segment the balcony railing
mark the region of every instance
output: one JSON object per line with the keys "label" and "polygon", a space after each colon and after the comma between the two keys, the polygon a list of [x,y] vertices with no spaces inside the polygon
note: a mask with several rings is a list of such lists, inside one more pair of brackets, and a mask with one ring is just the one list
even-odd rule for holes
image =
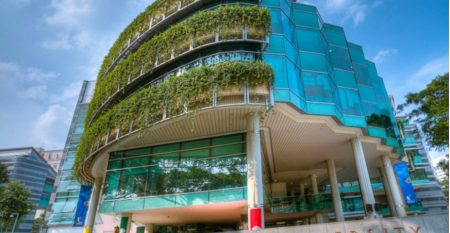
{"label": "balcony railing", "polygon": [[268,199],[270,205],[271,213],[278,214],[282,214],[299,212],[320,211],[328,210],[333,208],[332,198],[330,194],[318,194],[316,195],[311,195],[290,197],[284,196],[277,197],[273,197]]}
{"label": "balcony railing", "polygon": [[[167,109],[155,109],[154,111],[156,116],[150,124],[155,124],[186,114],[191,111],[190,106],[196,110],[203,110],[218,107],[242,105],[250,105],[263,107],[267,109],[274,104],[273,93],[272,89],[267,85],[263,85],[252,87],[246,85],[240,86],[230,87],[226,89],[216,89],[212,91],[211,104],[206,96],[199,96],[196,103],[184,104],[184,107],[177,112],[169,116]],[[139,124],[144,119],[141,118],[131,121],[127,127],[119,128],[113,128],[109,129],[107,134],[100,136],[94,148],[92,148],[89,154],[96,154],[98,151],[124,137],[126,137],[140,130]]]}
{"label": "balcony railing", "polygon": [[94,120],[102,110],[106,108],[116,97],[124,93],[128,86],[132,85],[140,81],[151,73],[156,69],[160,69],[165,65],[170,63],[182,57],[206,47],[228,42],[258,42],[267,45],[268,39],[265,35],[263,28],[246,28],[232,29],[219,31],[194,37],[182,44],[180,44],[173,48],[168,50],[170,52],[158,54],[154,61],[148,61],[149,65],[150,63],[151,69],[142,63],[140,71],[136,76],[129,75],[127,82],[120,86],[111,94],[103,98],[103,101],[88,121],[90,126]]}
{"label": "balcony railing", "polygon": [[[196,6],[201,7],[204,1],[198,0],[178,0],[180,1],[175,1],[170,5],[158,12],[156,12],[149,18],[148,23],[144,28],[144,30],[135,32],[134,37],[130,38],[126,41],[122,41],[122,46],[119,53],[112,56],[116,56],[112,60],[111,64],[109,64],[107,69],[103,72],[101,77],[103,77],[114,68],[116,64],[129,54],[135,50],[144,42],[154,35],[161,31],[161,28],[168,24],[167,22],[171,20],[177,20],[181,15],[185,15],[192,11],[197,9]],[[239,5],[252,5],[254,4],[240,2]],[[225,5],[236,4],[238,3],[228,3]]]}

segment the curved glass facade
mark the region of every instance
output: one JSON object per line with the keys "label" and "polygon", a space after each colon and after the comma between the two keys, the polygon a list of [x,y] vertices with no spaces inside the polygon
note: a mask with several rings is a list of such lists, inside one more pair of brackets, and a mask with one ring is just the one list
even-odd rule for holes
{"label": "curved glass facade", "polygon": [[397,148],[398,152],[402,151],[398,138],[399,134],[397,125],[383,81],[378,75],[374,64],[366,59],[361,46],[348,42],[342,27],[324,23],[315,7],[284,0],[263,0],[260,5],[269,9],[271,17],[271,27],[268,46],[263,55],[263,60],[272,66],[275,74],[274,97],[276,102],[289,102],[308,114],[327,115],[337,117],[343,125],[367,129],[368,135],[385,139],[386,144]]}
{"label": "curved glass facade", "polygon": [[[144,208],[144,200],[148,199],[146,208],[155,208],[162,205],[160,198],[173,198],[173,202],[169,201],[168,205],[179,205],[184,201],[186,205],[245,200],[244,193],[247,179],[246,142],[244,134],[232,135],[157,146],[124,151],[115,152],[110,155],[103,193],[103,211],[108,213],[108,206],[115,205],[114,211],[119,211],[124,202],[119,199],[139,199],[136,209]],[[187,193],[190,199],[185,200]],[[229,196],[222,196],[225,192]]]}

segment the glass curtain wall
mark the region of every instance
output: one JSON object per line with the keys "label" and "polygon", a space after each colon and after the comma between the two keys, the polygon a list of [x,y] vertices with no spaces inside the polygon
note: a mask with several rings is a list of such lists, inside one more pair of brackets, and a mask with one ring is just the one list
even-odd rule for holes
{"label": "glass curtain wall", "polygon": [[246,186],[247,175],[246,170],[246,151],[245,134],[233,135],[150,147],[125,151],[115,152],[110,155],[103,194],[103,200],[123,199],[150,196],[207,191],[211,190],[226,189]]}

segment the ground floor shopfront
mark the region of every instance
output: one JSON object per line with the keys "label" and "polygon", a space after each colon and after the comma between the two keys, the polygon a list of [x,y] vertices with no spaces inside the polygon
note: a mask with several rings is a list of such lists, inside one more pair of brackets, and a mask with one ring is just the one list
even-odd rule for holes
{"label": "ground floor shopfront", "polygon": [[117,224],[123,232],[206,232],[266,228],[363,219],[376,219],[380,217],[395,216],[403,217],[409,214],[421,213],[420,203],[405,206],[392,165],[399,157],[391,147],[385,145],[381,139],[367,136],[365,132],[359,128],[340,126],[333,117],[306,115],[285,104],[276,104],[271,111],[261,111],[249,108],[225,108],[199,112],[192,116],[181,117],[166,125],[162,124],[139,135],[120,141],[103,152],[92,166],[92,173],[95,179],[86,226],[92,230],[96,212],[119,217]]}

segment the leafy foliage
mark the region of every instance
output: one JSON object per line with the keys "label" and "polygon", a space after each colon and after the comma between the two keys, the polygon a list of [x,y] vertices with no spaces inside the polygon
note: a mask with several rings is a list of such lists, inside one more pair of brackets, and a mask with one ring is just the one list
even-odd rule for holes
{"label": "leafy foliage", "polygon": [[426,140],[429,145],[438,149],[443,149],[448,147],[449,123],[448,124],[449,116],[449,90],[448,81],[449,76],[448,73],[441,76],[437,76],[432,82],[428,84],[426,88],[419,92],[406,94],[406,103],[399,105],[398,108],[401,112],[406,106],[414,105],[414,109],[408,114],[410,119],[411,118],[415,117],[422,127]]}
{"label": "leafy foliage", "polygon": [[213,90],[219,89],[222,90],[235,86],[242,86],[246,84],[252,87],[265,84],[268,86],[272,85],[273,79],[273,72],[269,65],[261,62],[223,62],[213,66],[205,66],[191,69],[179,76],[171,76],[159,83],[153,84],[134,93],[133,95],[117,104],[93,122],[93,124],[86,129],[79,143],[74,168],[74,176],[78,177],[79,170],[82,163],[90,151],[96,144],[102,136],[106,135],[110,129],[129,129],[131,123],[134,127],[141,128],[145,128],[162,119],[164,109],[169,117],[181,114],[186,104],[190,111],[197,109],[199,105],[211,104]]}
{"label": "leafy foliage", "polygon": [[265,36],[269,29],[270,15],[267,9],[261,9],[255,6],[223,6],[212,10],[202,11],[177,24],[172,26],[163,32],[153,37],[141,45],[137,51],[129,55],[123,60],[111,71],[105,76],[98,78],[95,93],[90,103],[86,118],[89,123],[95,111],[114,93],[119,89],[127,84],[129,79],[133,79],[144,73],[150,73],[154,68],[156,63],[161,63],[169,59],[173,53],[175,56],[189,49],[192,38],[196,42],[195,46],[207,43],[208,38],[214,38],[214,32],[219,31],[226,33],[237,28],[241,30],[246,26],[251,31],[255,31]]}
{"label": "leafy foliage", "polygon": [[7,167],[6,165],[0,162],[0,184],[5,183],[7,183],[9,181],[9,177]]}
{"label": "leafy foliage", "polygon": [[0,187],[0,220],[4,226],[8,227],[14,219],[10,216],[14,213],[18,213],[20,218],[24,217],[26,215],[31,212],[33,205],[28,199],[30,195],[30,191],[23,187],[22,183],[18,182],[19,181],[15,181],[9,183],[4,186]]}

